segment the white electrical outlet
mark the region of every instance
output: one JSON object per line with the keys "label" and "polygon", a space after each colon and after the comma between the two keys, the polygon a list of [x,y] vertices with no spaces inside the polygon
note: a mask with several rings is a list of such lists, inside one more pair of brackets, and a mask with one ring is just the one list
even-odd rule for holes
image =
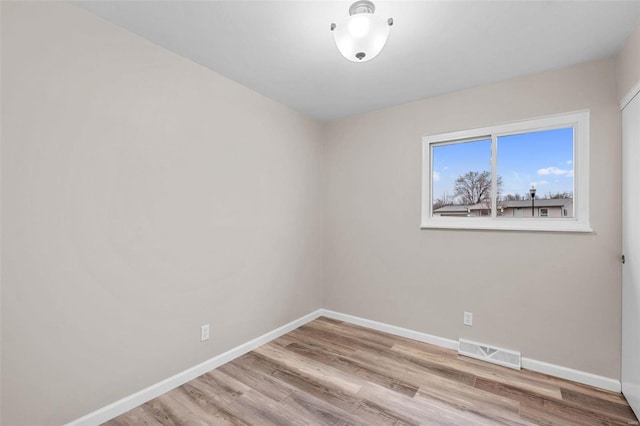
{"label": "white electrical outlet", "polygon": [[207,324],[201,326],[201,341],[205,341],[209,339],[210,335],[210,328],[209,324]]}
{"label": "white electrical outlet", "polygon": [[473,325],[473,313],[469,312],[464,312],[464,314],[463,321],[464,325],[471,326]]}

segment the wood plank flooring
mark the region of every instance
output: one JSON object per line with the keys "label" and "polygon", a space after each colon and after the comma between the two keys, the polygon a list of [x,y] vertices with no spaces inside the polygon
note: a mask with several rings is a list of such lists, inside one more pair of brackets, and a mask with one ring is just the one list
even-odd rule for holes
{"label": "wood plank flooring", "polygon": [[122,425],[446,425],[635,425],[639,423],[622,395],[605,391],[526,370],[517,371],[460,356],[454,351],[326,318],[320,318],[295,330],[106,423],[111,426]]}

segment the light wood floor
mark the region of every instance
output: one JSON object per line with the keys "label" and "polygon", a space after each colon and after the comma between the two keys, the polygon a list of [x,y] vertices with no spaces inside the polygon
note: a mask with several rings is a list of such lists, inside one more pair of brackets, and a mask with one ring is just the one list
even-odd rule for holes
{"label": "light wood floor", "polygon": [[639,423],[621,394],[601,390],[525,370],[518,371],[459,356],[453,351],[326,318],[320,318],[110,421],[108,425],[222,425],[230,424],[275,425],[497,425],[618,425]]}

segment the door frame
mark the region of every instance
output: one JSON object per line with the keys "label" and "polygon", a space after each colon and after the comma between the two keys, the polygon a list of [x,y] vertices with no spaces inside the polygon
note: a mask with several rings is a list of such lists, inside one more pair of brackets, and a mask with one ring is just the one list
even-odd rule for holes
{"label": "door frame", "polygon": [[[640,276],[629,276],[631,264],[625,267],[623,259],[622,269],[622,306],[621,331],[622,337],[621,360],[621,388],[635,414],[640,418],[640,358],[638,354],[640,350],[640,297],[633,297],[631,301],[625,300],[625,293],[633,296],[640,292]],[[629,189],[627,180],[629,176],[626,171],[625,164],[637,162],[640,158],[631,158],[625,152],[625,145],[627,149],[632,142],[626,138],[624,116],[624,109],[634,101],[633,108],[637,108],[640,115],[640,81],[623,99],[620,105],[621,114],[622,138],[622,206],[622,256],[634,255],[631,261],[635,265],[636,257],[640,259],[640,253],[624,253],[629,249],[627,232],[625,232],[625,224],[628,224],[627,211],[629,207],[626,201],[626,194],[633,191]],[[640,146],[640,129],[638,129],[634,140]],[[640,157],[640,147],[635,147],[636,156]],[[629,314],[629,303],[635,312]],[[634,246],[638,246],[637,241],[634,241]],[[630,332],[628,327],[633,327]],[[640,127],[640,121],[636,124]],[[634,271],[638,269],[636,264]],[[639,321],[635,325],[635,319]],[[639,236],[634,234],[635,239]],[[637,332],[638,336],[633,337]],[[631,339],[628,337],[631,332]],[[633,324],[628,324],[630,320]]]}

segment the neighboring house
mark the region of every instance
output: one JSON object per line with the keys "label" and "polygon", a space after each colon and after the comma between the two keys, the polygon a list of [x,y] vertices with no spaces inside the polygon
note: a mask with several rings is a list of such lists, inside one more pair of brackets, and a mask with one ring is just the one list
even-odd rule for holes
{"label": "neighboring house", "polygon": [[[445,206],[437,209],[433,211],[434,216],[459,216],[463,217],[472,216],[478,216],[481,214],[472,214],[472,206],[464,205],[448,205],[450,206]],[[476,209],[474,212],[478,212]]]}
{"label": "neighboring house", "polygon": [[[533,205],[534,217],[573,217],[573,199],[570,198],[566,199],[535,199]],[[434,216],[448,216],[469,217],[490,216],[491,208],[488,203],[481,203],[473,205],[456,205],[444,206],[433,211]],[[531,200],[523,200],[521,201],[499,201],[497,206],[498,210],[497,216],[510,217],[532,217],[532,204]]]}

